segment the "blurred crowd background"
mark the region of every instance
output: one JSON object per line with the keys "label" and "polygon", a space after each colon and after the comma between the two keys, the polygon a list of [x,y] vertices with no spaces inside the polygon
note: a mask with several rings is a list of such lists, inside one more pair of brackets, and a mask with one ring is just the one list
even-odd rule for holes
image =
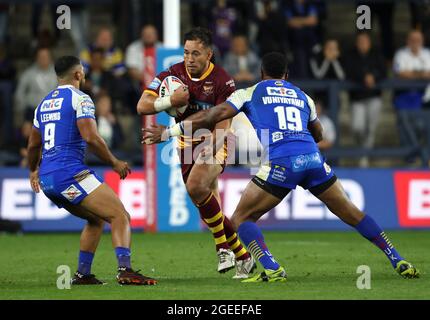
{"label": "blurred crowd background", "polygon": [[[288,56],[290,81],[301,87],[316,101],[320,118],[325,128],[324,141],[319,145],[332,163],[341,166],[379,167],[396,166],[429,167],[430,156],[430,49],[430,0],[379,1],[293,0],[181,0],[181,35],[195,25],[212,29],[216,62],[234,77],[238,88],[256,83],[260,76],[260,58],[269,51],[282,51]],[[134,110],[145,83],[151,80],[144,71],[155,67],[153,61],[145,56],[146,50],[162,45],[163,26],[162,22],[163,0],[98,0],[90,2],[76,0],[72,1],[0,1],[0,166],[26,166],[26,148],[34,109],[45,95],[57,85],[52,63],[56,57],[66,54],[75,54],[81,58],[87,73],[87,81],[83,90],[91,96],[96,104],[99,131],[115,153],[137,166],[142,165],[142,152],[140,142],[140,119]],[[356,9],[361,3],[371,7],[371,30],[358,30],[356,26],[357,14]],[[71,30],[56,29],[57,16],[56,7],[65,3],[71,8]],[[88,162],[98,164],[97,159],[89,157]]]}

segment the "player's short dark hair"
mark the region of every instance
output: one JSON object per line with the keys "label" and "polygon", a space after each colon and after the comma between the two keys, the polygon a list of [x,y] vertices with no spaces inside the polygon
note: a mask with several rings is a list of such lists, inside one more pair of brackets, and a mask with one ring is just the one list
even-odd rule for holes
{"label": "player's short dark hair", "polygon": [[212,47],[213,44],[212,39],[212,32],[209,30],[205,28],[201,27],[196,27],[185,33],[184,38],[184,42],[189,41],[199,41],[206,47]]}
{"label": "player's short dark hair", "polygon": [[270,77],[277,78],[281,78],[288,73],[288,65],[286,56],[284,54],[277,52],[271,52],[264,55],[262,59],[262,69],[265,75]]}
{"label": "player's short dark hair", "polygon": [[77,65],[81,65],[80,59],[74,56],[63,56],[59,58],[58,58],[55,63],[55,71],[57,76],[61,78],[62,77],[64,77],[71,68]]}

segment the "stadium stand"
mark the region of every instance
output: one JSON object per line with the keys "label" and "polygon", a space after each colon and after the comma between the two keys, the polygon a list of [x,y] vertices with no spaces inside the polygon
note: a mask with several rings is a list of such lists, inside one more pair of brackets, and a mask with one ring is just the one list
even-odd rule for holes
{"label": "stadium stand", "polygon": [[[405,80],[395,79],[390,73],[392,56],[386,46],[391,46],[381,42],[381,30],[390,30],[389,19],[374,23],[370,34],[375,44],[384,45],[384,52],[389,72],[386,79],[376,83],[375,88],[380,90],[383,103],[379,124],[376,130],[374,148],[363,147],[355,142],[351,128],[351,111],[349,94],[363,89],[356,83],[340,80],[319,81],[309,77],[297,81],[294,77],[290,80],[311,94],[318,91],[327,92],[327,100],[324,104],[328,115],[334,122],[338,136],[332,149],[327,150],[327,157],[337,161],[340,166],[355,164],[364,156],[369,157],[371,166],[429,166],[429,136],[419,123],[426,111],[406,114],[397,113],[392,104],[393,92],[397,90],[416,89],[424,90],[429,82],[425,80]],[[24,1],[0,7],[1,25],[7,18],[8,28],[1,36],[9,58],[18,76],[9,80],[13,88],[22,76],[24,70],[33,63],[33,52],[39,44],[51,45],[54,58],[63,54],[78,53],[82,46],[82,39],[94,40],[99,30],[106,25],[111,25],[115,44],[124,52],[131,43],[138,38],[141,26],[150,23],[154,24],[162,36],[160,21],[153,17],[149,9],[159,8],[161,1],[145,1],[145,5],[138,8],[140,16],[136,17],[135,3],[131,1],[98,0],[85,5],[82,1],[70,1],[78,10],[77,21],[83,21],[89,25],[87,33],[73,34],[68,31],[60,32],[59,37],[54,30],[49,5],[40,8],[40,17],[37,28],[37,41],[32,40],[35,26],[27,25],[33,14],[33,1]],[[318,17],[318,25],[315,37],[321,41],[328,38],[337,39],[342,52],[346,54],[354,46],[355,26],[349,22],[356,18],[355,1],[333,1],[309,1],[314,3]],[[247,1],[217,1],[219,6],[225,5],[238,15],[232,19],[232,29],[229,38],[238,33],[246,35],[251,49],[261,56],[264,50],[258,50],[263,36],[258,28],[268,27],[261,23],[263,7],[270,13],[275,7],[287,19],[291,12],[287,13],[284,7],[292,1],[272,0],[256,1],[251,7]],[[113,112],[124,131],[123,136],[132,137],[116,151],[134,165],[142,165],[142,159],[139,140],[139,121],[133,112],[134,107],[130,101],[119,96],[113,98]],[[410,7],[408,1],[398,1],[393,7],[392,41],[393,51],[403,46],[406,35],[412,26],[416,26],[423,17],[416,17],[416,7]],[[6,117],[0,122],[2,130],[8,134],[2,134],[0,157],[0,164],[7,166],[19,165],[21,160],[18,147],[20,134],[21,123],[14,123],[14,128],[10,127],[11,121]],[[181,15],[190,19],[182,19],[181,30],[191,28],[193,23],[209,26],[213,25],[209,15],[194,16],[214,5],[214,1],[190,1],[181,2]],[[16,116],[16,106],[3,95],[0,103],[2,110],[13,110]],[[115,81],[125,86],[134,82],[125,74]],[[278,48],[291,48],[291,41],[286,36],[285,43]],[[406,139],[399,137],[398,131],[405,132]],[[98,164],[97,160],[90,157],[88,162]],[[294,56],[291,50],[287,52],[291,60]],[[16,34],[11,35],[10,30],[17,30]],[[122,92],[127,92],[127,88],[121,88]]]}

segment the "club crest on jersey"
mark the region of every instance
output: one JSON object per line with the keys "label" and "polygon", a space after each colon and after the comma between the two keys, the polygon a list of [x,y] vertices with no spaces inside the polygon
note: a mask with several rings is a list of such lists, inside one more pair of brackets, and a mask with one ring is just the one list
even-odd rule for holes
{"label": "club crest on jersey", "polygon": [[61,192],[61,193],[65,198],[71,202],[82,194],[82,193],[77,187],[72,184],[68,188]]}
{"label": "club crest on jersey", "polygon": [[276,81],[274,84],[277,86],[283,86],[283,82],[281,81]]}
{"label": "club crest on jersey", "polygon": [[52,95],[53,99],[54,98],[59,95],[59,90],[55,90]]}
{"label": "club crest on jersey", "polygon": [[266,87],[268,95],[275,96],[289,97],[293,98],[297,98],[297,94],[293,89],[289,89],[284,87]]}
{"label": "club crest on jersey", "polygon": [[55,99],[51,99],[43,101],[40,108],[40,112],[47,112],[51,111],[60,110],[62,106],[63,98],[59,98]]}
{"label": "club crest on jersey", "polygon": [[206,82],[203,86],[203,93],[207,96],[211,95],[212,93],[213,95],[214,90],[214,86],[213,86],[212,82]]}

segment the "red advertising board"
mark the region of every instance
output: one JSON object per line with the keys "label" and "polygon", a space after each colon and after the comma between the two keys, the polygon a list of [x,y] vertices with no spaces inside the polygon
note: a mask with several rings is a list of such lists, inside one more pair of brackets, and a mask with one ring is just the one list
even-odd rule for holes
{"label": "red advertising board", "polygon": [[430,227],[430,172],[423,171],[421,172],[411,172],[403,171],[403,172],[394,172],[394,179],[399,221],[400,227]]}

